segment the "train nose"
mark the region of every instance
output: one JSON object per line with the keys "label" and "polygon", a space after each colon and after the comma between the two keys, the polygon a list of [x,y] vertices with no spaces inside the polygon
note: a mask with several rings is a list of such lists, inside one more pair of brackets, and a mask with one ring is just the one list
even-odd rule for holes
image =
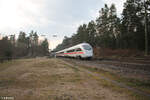
{"label": "train nose", "polygon": [[91,50],[85,50],[85,52],[88,56],[92,56],[93,55],[93,51]]}

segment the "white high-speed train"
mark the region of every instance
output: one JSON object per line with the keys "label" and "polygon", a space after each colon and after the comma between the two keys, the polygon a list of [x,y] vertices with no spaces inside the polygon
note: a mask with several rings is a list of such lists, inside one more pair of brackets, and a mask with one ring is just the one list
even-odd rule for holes
{"label": "white high-speed train", "polygon": [[92,58],[93,54],[93,49],[91,45],[87,43],[83,43],[76,45],[66,49],[56,52],[56,57],[67,57],[82,58]]}

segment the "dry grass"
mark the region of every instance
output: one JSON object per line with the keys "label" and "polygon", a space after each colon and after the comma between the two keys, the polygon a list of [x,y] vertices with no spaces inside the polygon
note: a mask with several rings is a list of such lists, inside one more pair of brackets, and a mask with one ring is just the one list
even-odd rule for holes
{"label": "dry grass", "polygon": [[[112,91],[113,86],[111,83],[107,82],[104,80],[97,79],[93,77],[87,73],[80,71],[80,68],[70,66],[66,64],[64,64],[62,60],[58,59],[37,58],[33,59],[25,59],[17,60],[10,62],[6,62],[2,64],[1,63],[0,74],[0,96],[11,96],[15,97],[15,100],[129,100],[129,98],[126,94],[117,92],[116,91]],[[108,87],[110,88],[105,88]]]}

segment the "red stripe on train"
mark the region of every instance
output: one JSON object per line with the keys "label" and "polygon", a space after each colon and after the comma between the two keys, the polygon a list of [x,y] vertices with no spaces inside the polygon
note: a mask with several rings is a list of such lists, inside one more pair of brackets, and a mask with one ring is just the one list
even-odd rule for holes
{"label": "red stripe on train", "polygon": [[71,53],[63,53],[66,54],[84,54],[84,52],[73,52]]}

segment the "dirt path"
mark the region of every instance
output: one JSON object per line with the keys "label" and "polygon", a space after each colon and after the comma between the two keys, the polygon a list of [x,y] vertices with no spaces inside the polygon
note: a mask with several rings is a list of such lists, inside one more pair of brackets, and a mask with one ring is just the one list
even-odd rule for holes
{"label": "dirt path", "polygon": [[[113,91],[112,86],[109,82],[109,84],[102,79],[97,79],[97,77],[94,77],[90,74],[80,69],[73,65],[69,65],[62,60],[60,59],[34,58],[36,59],[23,59],[14,61],[10,64],[6,63],[7,64],[0,64],[0,67],[7,67],[4,69],[0,69],[0,96],[10,96],[14,97],[14,100],[137,100],[137,98],[132,98],[132,96],[128,94],[119,89],[119,91]],[[143,99],[138,99],[141,100]]]}

